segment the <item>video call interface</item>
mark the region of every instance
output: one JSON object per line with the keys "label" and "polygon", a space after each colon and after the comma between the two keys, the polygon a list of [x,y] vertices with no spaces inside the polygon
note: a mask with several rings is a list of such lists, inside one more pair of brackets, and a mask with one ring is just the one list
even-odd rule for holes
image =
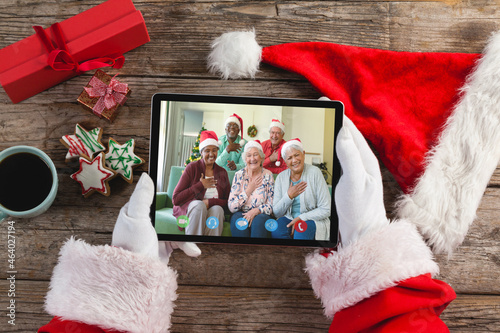
{"label": "video call interface", "polygon": [[334,151],[335,107],[265,105],[161,100],[157,132],[157,158],[156,168],[156,195],[153,222],[158,235],[181,235],[253,240],[257,243],[285,239],[292,242],[329,241],[332,219],[336,223],[336,214],[332,215],[333,199],[332,195],[335,184]]}

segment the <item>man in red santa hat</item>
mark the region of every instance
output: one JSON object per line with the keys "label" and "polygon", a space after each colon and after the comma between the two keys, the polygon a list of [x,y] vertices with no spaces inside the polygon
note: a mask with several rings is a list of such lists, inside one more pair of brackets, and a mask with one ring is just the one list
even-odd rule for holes
{"label": "man in red santa hat", "polygon": [[228,171],[237,171],[241,169],[245,166],[243,155],[243,150],[246,142],[243,138],[243,121],[241,117],[235,113],[234,113],[225,120],[225,132],[226,134],[219,137],[219,142],[220,140],[218,155],[216,163]]}
{"label": "man in red santa hat", "polygon": [[285,124],[277,119],[272,119],[269,131],[270,139],[263,141],[262,144],[263,151],[265,155],[265,159],[263,163],[263,167],[271,171],[272,173],[277,174],[287,169],[287,167],[281,155],[281,148],[286,142],[283,138],[285,131]]}

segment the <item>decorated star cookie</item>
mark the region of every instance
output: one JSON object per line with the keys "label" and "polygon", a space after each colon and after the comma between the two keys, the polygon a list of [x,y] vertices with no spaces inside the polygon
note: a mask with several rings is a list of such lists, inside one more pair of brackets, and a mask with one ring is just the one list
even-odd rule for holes
{"label": "decorated star cookie", "polygon": [[102,134],[102,128],[95,128],[89,131],[88,131],[79,124],[76,123],[75,134],[71,135],[64,135],[60,141],[69,149],[66,156],[66,161],[82,156],[88,159],[92,159],[93,155],[100,152],[105,150],[104,145],[100,142]]}
{"label": "decorated star cookie", "polygon": [[81,186],[83,195],[87,197],[93,193],[98,192],[106,196],[110,196],[110,191],[108,181],[117,175],[114,171],[105,166],[105,156],[103,152],[100,152],[94,159],[90,160],[84,157],[80,157],[79,161],[80,165],[80,169],[75,173],[71,175],[71,178],[77,181]]}
{"label": "decorated star cookie", "polygon": [[109,139],[108,150],[105,155],[106,161],[106,166],[107,166],[119,174],[124,179],[131,184],[133,181],[133,177],[132,168],[140,165],[146,162],[143,159],[134,154],[135,143],[134,139],[128,140],[125,144],[121,145],[116,141],[111,138]]}

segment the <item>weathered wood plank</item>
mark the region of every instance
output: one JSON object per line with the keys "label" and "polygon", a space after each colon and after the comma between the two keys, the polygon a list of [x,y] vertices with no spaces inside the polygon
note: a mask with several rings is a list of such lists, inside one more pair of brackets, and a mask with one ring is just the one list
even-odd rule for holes
{"label": "weathered wood plank", "polygon": [[[164,92],[210,94],[241,96],[260,96],[290,98],[318,98],[322,96],[305,80],[284,80],[280,82],[264,80],[240,80],[222,81],[215,78],[205,79],[194,77],[179,78],[171,77],[154,77],[144,76],[138,77],[128,76],[124,69],[119,77],[122,81],[131,85],[132,95],[120,112],[122,113],[128,108],[134,107],[134,113],[141,112],[149,114],[150,100],[155,93]],[[69,111],[68,116],[80,116],[83,109],[77,104],[76,100],[91,76],[80,76],[72,79],[49,89],[14,106],[16,111],[31,105],[43,106],[49,103],[68,103],[67,108],[72,102],[78,111],[75,115]],[[5,104],[2,109],[11,103],[3,89],[0,92],[0,103]],[[114,124],[123,117],[118,116]],[[62,107],[57,105],[53,108]]]}
{"label": "weathered wood plank", "polygon": [[462,295],[458,294],[456,300],[452,302],[442,314],[441,317],[443,321],[447,324],[451,332],[465,332],[469,333],[478,332],[490,332],[499,331],[500,327],[498,324],[498,315],[500,312],[500,297],[497,295],[493,296],[479,295]]}
{"label": "weathered wood plank", "polygon": [[[324,317],[320,301],[314,297],[312,290],[300,290],[289,288],[262,289],[258,288],[230,288],[189,285],[180,285],[178,289],[178,297],[172,319],[173,324],[171,332],[213,331],[252,332],[326,332],[331,321]],[[500,296],[474,295],[459,295],[440,316],[452,332],[500,332],[497,322],[500,303]],[[45,313],[43,309],[44,297],[48,288],[48,281],[33,281],[17,280],[16,285],[16,327],[0,324],[0,332],[33,332],[39,327],[51,320],[51,316]],[[7,290],[5,284],[0,284],[0,293],[5,294]],[[8,304],[2,299],[0,306]]]}
{"label": "weathered wood plank", "polygon": [[[343,1],[339,2],[324,2],[278,3],[271,2],[245,3],[218,2],[176,3],[163,1],[159,3],[136,2],[136,6],[143,12],[151,37],[151,42],[128,53],[124,71],[151,75],[184,76],[209,76],[205,69],[205,61],[211,40],[227,30],[256,28],[259,42],[263,45],[302,41],[324,41],[385,49],[412,51],[481,52],[489,34],[498,28],[497,21],[500,15],[491,2],[480,6],[450,5],[443,2],[401,2],[371,1],[360,6],[358,2]],[[69,1],[63,6],[56,3],[30,3],[22,7],[5,5],[1,10],[4,16],[0,28],[0,48],[33,34],[32,25],[37,24],[48,26],[52,23],[69,17],[91,7],[100,1],[82,2]],[[277,75],[274,70],[259,76]]]}
{"label": "weathered wood plank", "polygon": [[[189,283],[198,285],[275,288],[279,287],[309,289],[309,281],[307,275],[303,272],[305,255],[312,250],[305,248],[291,248],[233,245],[212,245],[200,245],[203,254],[198,258],[190,258],[176,250],[172,256],[171,265],[178,271],[181,283]],[[111,234],[119,209],[102,207],[95,204],[95,209],[88,209],[75,207],[52,207],[50,212],[35,219],[16,221],[16,246],[18,275],[20,279],[33,279],[48,280],[56,263],[59,250],[64,241],[72,236],[83,239],[91,244],[110,244]],[[449,260],[446,256],[437,256],[441,271],[440,278],[453,286],[458,293],[497,294],[500,289],[500,268],[498,234],[500,227],[500,219],[490,220],[483,218],[481,209],[479,213],[480,218],[474,223],[464,243]],[[0,253],[6,253],[6,227],[0,229]],[[0,277],[4,276],[5,272],[0,272]],[[489,195],[484,198],[488,203]],[[76,214],[71,213],[72,209]]]}

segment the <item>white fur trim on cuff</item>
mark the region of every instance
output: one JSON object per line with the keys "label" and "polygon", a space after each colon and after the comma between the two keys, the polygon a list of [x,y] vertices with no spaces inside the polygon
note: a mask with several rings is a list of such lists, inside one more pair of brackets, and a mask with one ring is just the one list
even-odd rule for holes
{"label": "white fur trim on cuff", "polygon": [[500,160],[500,78],[498,74],[500,67],[500,33],[496,33],[490,40],[481,59],[463,88],[463,95],[447,122],[438,143],[428,155],[425,172],[420,178],[412,192],[402,197],[397,205],[397,217],[406,218],[416,225],[435,253],[452,253],[462,242],[476,216],[476,212],[489,180]]}
{"label": "white fur trim on cuff", "polygon": [[170,325],[170,316],[173,310],[177,286],[175,271],[160,261],[119,248],[108,246],[91,246],[83,241],[70,238],[61,249],[58,263],[54,269],[45,305],[46,312],[54,316],[58,316],[65,320],[72,320],[98,326],[104,329],[111,329],[136,333],[153,332],[168,332]]}
{"label": "white fur trim on cuff", "polygon": [[327,257],[317,253],[309,254],[306,258],[306,271],[309,275],[314,292],[321,300],[324,307],[325,315],[332,318],[336,312],[356,304],[361,301],[406,279],[428,273],[435,275],[439,272],[438,265],[434,262],[432,253],[413,224],[406,221],[400,220],[366,234],[352,244],[333,253]]}

